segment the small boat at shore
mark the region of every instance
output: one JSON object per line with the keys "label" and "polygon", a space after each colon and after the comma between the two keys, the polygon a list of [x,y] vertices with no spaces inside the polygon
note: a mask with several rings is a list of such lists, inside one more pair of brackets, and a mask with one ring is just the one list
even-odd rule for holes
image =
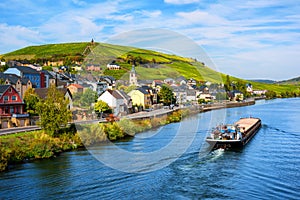
{"label": "small boat at shore", "polygon": [[220,125],[213,129],[210,136],[207,137],[206,140],[211,146],[212,149],[227,149],[240,148],[246,145],[252,138],[260,128],[261,126],[261,120],[258,118],[248,117],[250,118],[242,118],[233,124]]}

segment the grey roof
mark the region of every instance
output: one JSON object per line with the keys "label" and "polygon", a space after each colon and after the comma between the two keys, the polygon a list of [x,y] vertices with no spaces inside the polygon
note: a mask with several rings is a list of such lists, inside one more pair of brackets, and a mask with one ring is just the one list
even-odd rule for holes
{"label": "grey roof", "polygon": [[144,94],[149,94],[149,93],[145,87],[141,87],[136,89],[138,90]]}
{"label": "grey roof", "polygon": [[98,81],[101,82],[99,81],[104,81],[108,83],[108,84],[112,84],[116,81],[114,77],[110,76],[100,76]]}
{"label": "grey roof", "polygon": [[10,86],[11,85],[0,85],[0,94],[2,95]]}
{"label": "grey roof", "polygon": [[0,73],[0,79],[4,79],[4,81],[8,79],[12,84],[16,84],[19,79],[23,85],[26,85],[28,83],[29,79],[24,77],[22,78],[14,74],[10,74]]}
{"label": "grey roof", "polygon": [[48,70],[42,70],[42,71],[44,74],[49,76],[49,78],[54,79],[55,78],[55,74],[50,73]]}
{"label": "grey roof", "polygon": [[116,91],[126,99],[129,100],[132,98],[124,92],[125,91],[120,90]]}
{"label": "grey roof", "polygon": [[185,85],[182,85],[178,86],[171,86],[174,92],[183,92],[187,90],[188,88],[189,87]]}
{"label": "grey roof", "polygon": [[176,77],[176,81],[181,82],[179,81],[183,81],[181,80],[187,81],[187,79],[185,77],[181,76],[177,78]]}
{"label": "grey roof", "polygon": [[13,67],[11,68],[16,68],[17,69],[23,73],[28,74],[40,74],[37,70],[33,69],[30,67],[18,66]]}
{"label": "grey roof", "polygon": [[196,91],[192,89],[188,89],[187,92],[187,96],[195,96],[196,95]]}

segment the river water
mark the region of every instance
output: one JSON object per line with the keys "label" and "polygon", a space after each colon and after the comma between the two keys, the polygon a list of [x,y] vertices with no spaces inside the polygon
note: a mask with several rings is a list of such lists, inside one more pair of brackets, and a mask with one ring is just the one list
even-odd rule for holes
{"label": "river water", "polygon": [[[0,173],[0,199],[300,199],[300,98],[292,99],[279,99],[267,101],[259,101],[252,106],[219,110],[203,113],[186,120],[187,124],[181,123],[170,124],[158,129],[139,134],[133,138],[111,144],[104,144],[85,150],[81,150],[63,153],[56,158],[30,162],[15,166],[7,172]],[[210,128],[220,121],[232,122],[250,115],[261,118],[263,126],[246,147],[237,151],[215,151],[208,153],[203,150],[205,146],[204,139]],[[133,158],[136,154],[120,153],[115,147],[122,149],[126,152],[138,152],[144,156]],[[146,156],[151,159],[146,160],[147,165],[140,165]],[[110,155],[110,160],[105,160],[101,155]],[[187,136],[180,135],[177,131],[181,129]],[[179,134],[179,140],[173,139]],[[175,141],[175,146],[171,144]]]}

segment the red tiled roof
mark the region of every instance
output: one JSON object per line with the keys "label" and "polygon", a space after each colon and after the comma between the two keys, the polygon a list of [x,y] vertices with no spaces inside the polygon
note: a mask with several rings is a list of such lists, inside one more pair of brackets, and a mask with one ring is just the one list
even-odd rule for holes
{"label": "red tiled roof", "polygon": [[67,87],[73,86],[77,88],[82,88],[84,87],[78,84],[71,84],[68,86]]}

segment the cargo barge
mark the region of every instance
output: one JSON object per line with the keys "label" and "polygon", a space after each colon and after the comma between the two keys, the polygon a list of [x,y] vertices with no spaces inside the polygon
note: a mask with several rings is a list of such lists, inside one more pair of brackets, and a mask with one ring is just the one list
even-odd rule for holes
{"label": "cargo barge", "polygon": [[261,126],[261,120],[258,118],[248,117],[250,118],[242,118],[233,124],[220,125],[215,128],[214,129],[211,133],[211,135],[206,138],[206,142],[210,144],[212,149],[229,149],[240,148],[244,146],[250,141],[260,128]]}

